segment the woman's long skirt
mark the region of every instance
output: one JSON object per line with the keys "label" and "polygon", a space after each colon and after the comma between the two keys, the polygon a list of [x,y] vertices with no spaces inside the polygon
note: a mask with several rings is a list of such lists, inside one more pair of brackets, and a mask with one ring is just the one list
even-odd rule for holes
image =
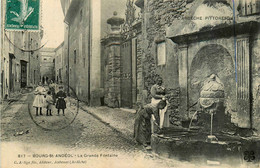
{"label": "woman's long skirt", "polygon": [[145,109],[142,109],[141,111],[136,114],[137,115],[135,119],[134,130],[134,136],[135,140],[141,144],[146,145],[150,143],[151,139],[151,123],[150,121],[151,115],[147,114]]}

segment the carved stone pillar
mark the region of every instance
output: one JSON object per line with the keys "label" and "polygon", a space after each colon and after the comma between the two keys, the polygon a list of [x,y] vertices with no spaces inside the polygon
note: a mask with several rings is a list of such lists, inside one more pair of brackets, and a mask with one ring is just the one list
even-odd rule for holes
{"label": "carved stone pillar", "polygon": [[113,17],[108,19],[107,23],[111,25],[111,31],[107,38],[104,39],[102,43],[105,47],[105,51],[104,55],[106,55],[106,65],[104,65],[106,70],[105,83],[105,103],[110,107],[119,107],[120,105],[120,53],[120,48],[121,40],[120,29],[120,25],[124,23],[124,19],[120,18],[116,16],[117,14],[115,11]]}
{"label": "carved stone pillar", "polygon": [[236,49],[236,75],[237,87],[236,85],[237,93],[237,102],[238,122],[238,126],[242,128],[250,128],[251,126],[250,112],[251,110],[250,104],[251,100],[250,95],[250,90],[251,85],[250,80],[250,65],[249,44],[249,37],[247,36],[239,36],[236,43],[237,48]]}
{"label": "carved stone pillar", "polygon": [[182,119],[184,120],[188,119],[188,83],[188,47],[187,45],[183,45],[178,49],[180,49],[179,60],[179,77],[180,95],[180,105],[179,109]]}

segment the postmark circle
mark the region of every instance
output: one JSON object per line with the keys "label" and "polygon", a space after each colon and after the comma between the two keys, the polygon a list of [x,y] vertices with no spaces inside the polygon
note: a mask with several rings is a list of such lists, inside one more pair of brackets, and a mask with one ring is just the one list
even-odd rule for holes
{"label": "postmark circle", "polygon": [[64,129],[71,125],[75,120],[79,112],[79,100],[76,93],[72,87],[68,86],[64,89],[69,91],[66,92],[69,93],[65,99],[66,105],[66,107],[64,111],[64,116],[62,109],[60,109],[58,114],[58,108],[57,110],[54,104],[51,108],[51,116],[49,111],[49,113],[47,113],[47,108],[43,107],[40,113],[40,108],[38,108],[38,117],[36,114],[36,109],[37,108],[33,107],[33,102],[29,102],[28,105],[28,111],[29,115],[32,120],[36,125],[44,130],[51,131],[55,131]]}

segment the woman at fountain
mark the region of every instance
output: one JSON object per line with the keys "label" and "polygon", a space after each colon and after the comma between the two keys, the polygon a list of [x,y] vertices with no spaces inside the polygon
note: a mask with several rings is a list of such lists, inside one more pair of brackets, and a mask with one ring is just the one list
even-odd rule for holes
{"label": "woman at fountain", "polygon": [[42,113],[42,109],[45,105],[45,100],[44,95],[45,97],[46,91],[44,87],[43,87],[41,82],[39,82],[39,84],[37,88],[35,89],[34,94],[36,95],[33,103],[33,107],[37,108],[36,109],[36,116],[38,116],[38,111],[40,108],[40,115],[44,115]]}
{"label": "woman at fountain", "polygon": [[[158,77],[155,84],[152,86],[150,91],[151,93],[152,98],[151,103],[152,104],[155,106],[162,100],[166,100],[165,95],[165,89],[162,85],[163,81],[161,77]],[[159,126],[161,128],[163,128],[164,122],[164,118],[166,117],[164,117],[167,110],[167,106],[164,107],[166,108],[164,108],[159,111],[159,121],[160,119]]]}
{"label": "woman at fountain", "polygon": [[150,143],[152,130],[151,132],[151,118],[154,118],[155,120],[156,125],[158,125],[159,121],[159,110],[164,109],[166,105],[166,101],[165,100],[161,100],[155,107],[154,104],[151,103],[147,105],[142,108],[140,108],[136,114],[135,122],[134,127],[134,137],[137,142],[145,146],[146,148]]}

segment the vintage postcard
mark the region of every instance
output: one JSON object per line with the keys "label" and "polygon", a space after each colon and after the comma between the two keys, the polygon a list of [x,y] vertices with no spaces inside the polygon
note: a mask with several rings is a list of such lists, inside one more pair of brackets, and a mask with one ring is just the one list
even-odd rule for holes
{"label": "vintage postcard", "polygon": [[260,0],[1,0],[1,34],[0,49],[1,53],[0,72],[0,95],[1,104],[0,168],[174,168],[234,168],[260,168]]}

